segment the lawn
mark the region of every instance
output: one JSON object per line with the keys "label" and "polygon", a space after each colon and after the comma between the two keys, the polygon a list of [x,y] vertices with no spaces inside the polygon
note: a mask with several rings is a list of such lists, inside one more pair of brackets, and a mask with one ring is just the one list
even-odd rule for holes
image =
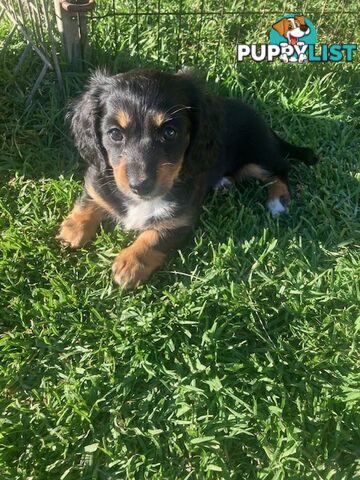
{"label": "lawn", "polygon": [[[105,225],[93,243],[75,253],[58,245],[55,236],[59,225],[81,190],[84,166],[75,151],[64,117],[68,100],[80,93],[88,75],[64,70],[66,101],[60,98],[54,78],[48,74],[30,112],[26,112],[17,86],[25,88],[37,64],[16,80],[11,71],[24,45],[16,36],[0,64],[1,177],[0,338],[0,476],[1,480],[156,479],[291,479],[360,480],[360,408],[359,225],[360,69],[357,55],[353,63],[292,65],[278,63],[235,62],[235,43],[266,42],[270,25],[280,16],[284,2],[248,0],[245,8],[259,13],[224,17],[218,2],[207,2],[219,14],[196,16],[178,16],[144,16],[119,18],[116,26],[108,17],[91,21],[90,38],[94,49],[91,66],[106,65],[112,72],[146,65],[172,70],[182,65],[197,65],[208,80],[210,91],[245,99],[263,113],[273,128],[289,141],[313,147],[322,161],[311,169],[295,162],[290,177],[293,199],[290,213],[274,220],[264,209],[265,191],[259,183],[209,195],[193,242],[173,255],[148,283],[133,292],[123,292],[111,283],[111,262],[120,250],[131,242],[133,235]],[[339,8],[344,2],[313,0],[310,15],[323,43],[357,42],[358,18],[354,13],[326,14]],[[181,1],[183,9],[201,9],[204,1]],[[179,2],[162,0],[162,8],[176,11]],[[227,9],[241,10],[243,2],[223,2]],[[101,16],[112,2],[100,1],[97,12]],[[345,10],[356,12],[356,1],[347,1]],[[288,2],[288,13],[300,2]],[[157,11],[157,1],[146,6]]]}

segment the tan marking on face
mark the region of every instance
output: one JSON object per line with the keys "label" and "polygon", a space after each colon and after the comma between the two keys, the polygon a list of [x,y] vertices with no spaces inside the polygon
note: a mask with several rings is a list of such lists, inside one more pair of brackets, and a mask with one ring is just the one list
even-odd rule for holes
{"label": "tan marking on face", "polygon": [[93,202],[97,205],[104,211],[109,214],[113,216],[117,216],[118,214],[114,208],[102,197],[100,195],[95,189],[92,184],[86,184],[85,187],[87,192],[91,198]]}
{"label": "tan marking on face", "polygon": [[156,113],[152,115],[152,120],[155,126],[159,127],[166,121],[166,117],[165,113],[161,112],[156,112]]}
{"label": "tan marking on face", "polygon": [[94,237],[97,229],[101,221],[105,215],[105,211],[96,204],[91,204],[84,206],[76,204],[71,212],[62,223],[58,235],[55,237],[61,242],[67,244],[72,248],[78,248],[84,245]]}
{"label": "tan marking on face", "polygon": [[125,289],[134,288],[148,279],[155,269],[162,265],[167,255],[153,247],[159,242],[159,232],[153,229],[149,229],[140,234],[133,244],[121,251],[114,261],[113,265],[114,281]]}
{"label": "tan marking on face", "polygon": [[121,110],[123,111],[119,111],[116,117],[118,122],[119,126],[125,129],[129,126],[131,120],[130,119],[129,114],[125,111]]}
{"label": "tan marking on face", "polygon": [[131,189],[130,189],[127,175],[126,170],[126,161],[124,157],[121,162],[116,165],[112,166],[115,182],[119,190],[125,194],[131,194]]}
{"label": "tan marking on face", "polygon": [[157,170],[157,175],[156,184],[164,190],[169,191],[177,179],[181,170],[183,162],[183,157],[179,161],[174,164],[172,163],[164,163],[160,164]]}

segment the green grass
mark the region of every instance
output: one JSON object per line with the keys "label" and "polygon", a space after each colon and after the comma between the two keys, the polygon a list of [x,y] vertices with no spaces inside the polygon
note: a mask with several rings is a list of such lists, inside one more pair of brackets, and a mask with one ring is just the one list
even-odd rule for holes
{"label": "green grass", "polygon": [[[322,161],[312,169],[296,163],[291,173],[293,200],[290,214],[274,220],[264,211],[265,190],[257,184],[208,197],[193,243],[171,257],[147,284],[128,294],[117,289],[111,281],[111,261],[134,237],[117,229],[103,228],[93,244],[75,253],[59,246],[54,239],[58,226],[81,190],[83,169],[63,120],[65,111],[52,76],[47,76],[31,112],[26,112],[18,87],[25,91],[35,67],[16,80],[11,72],[22,43],[15,41],[2,62],[0,73],[1,172],[0,347],[0,478],[5,480],[152,479],[360,479],[359,228],[359,64],[287,66],[252,62],[236,65],[234,59],[236,39],[243,34],[247,41],[261,38],[272,19],[264,14],[254,30],[251,17],[224,20],[222,38],[211,20],[205,19],[200,34],[205,47],[190,49],[195,27],[191,20],[183,21],[183,45],[177,58],[181,64],[191,65],[195,60],[208,77],[211,91],[244,98],[262,111],[272,126],[288,140],[314,147]],[[176,57],[173,44],[177,25],[164,17],[161,32],[163,45],[160,58],[154,52],[152,23],[140,23],[141,50],[135,49],[133,23],[124,16],[120,30],[125,51],[115,51],[110,22],[99,21],[92,32],[95,64],[106,64],[113,70],[150,65],[175,69]],[[339,33],[342,42],[356,41],[350,17],[340,15],[331,30],[322,29],[323,38]],[[68,98],[80,92],[86,76],[63,72]],[[265,2],[250,2],[248,8],[264,8]],[[325,5],[330,11],[341,4],[335,0]],[[278,10],[280,2],[271,1],[268,8]],[[314,1],[312,9],[320,9],[325,2]],[[161,2],[170,9],[174,2]],[[240,36],[236,22],[243,24]]]}

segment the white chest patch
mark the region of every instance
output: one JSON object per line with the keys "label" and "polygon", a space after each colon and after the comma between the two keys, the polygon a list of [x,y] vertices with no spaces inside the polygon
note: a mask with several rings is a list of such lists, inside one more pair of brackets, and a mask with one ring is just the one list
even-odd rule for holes
{"label": "white chest patch", "polygon": [[175,204],[164,200],[161,198],[155,198],[155,199],[146,201],[144,200],[129,205],[126,215],[121,218],[121,222],[126,230],[140,230],[144,228],[148,221],[152,218],[155,220],[160,220],[172,217],[175,208]]}

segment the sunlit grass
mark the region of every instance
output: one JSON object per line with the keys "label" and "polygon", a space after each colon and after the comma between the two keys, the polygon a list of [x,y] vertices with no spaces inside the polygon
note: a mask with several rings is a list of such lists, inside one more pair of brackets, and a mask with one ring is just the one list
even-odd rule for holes
{"label": "sunlit grass", "polygon": [[[293,200],[289,215],[273,220],[264,209],[265,191],[259,184],[209,196],[192,244],[175,253],[147,284],[130,293],[120,292],[111,281],[111,261],[133,237],[117,228],[104,227],[93,244],[75,253],[59,246],[54,239],[59,224],[81,190],[83,169],[63,121],[65,110],[52,77],[47,77],[31,112],[26,113],[11,71],[17,50],[2,63],[0,117],[1,126],[0,269],[1,290],[0,437],[0,478],[10,480],[77,479],[332,479],[360,479],[359,230],[359,64],[288,66],[267,63],[235,65],[236,19],[223,25],[225,37],[218,47],[217,23],[209,19],[201,27],[201,39],[209,48],[192,49],[195,24],[183,21],[184,49],[175,52],[176,23],[164,18],[161,33],[161,59],[157,55],[157,22],[140,24],[141,52],[136,49],[133,24],[124,17],[118,40],[124,50],[113,51],[111,24],[99,21],[96,25],[96,47],[92,61],[117,72],[135,66],[153,66],[170,69],[196,62],[208,78],[210,91],[244,98],[263,112],[271,126],[287,140],[314,147],[322,161],[312,169],[295,163],[290,178]],[[63,74],[69,98],[79,93],[87,75]],[[267,17],[254,28],[254,36],[263,34]],[[26,88],[26,76],[17,80],[19,86]]]}

